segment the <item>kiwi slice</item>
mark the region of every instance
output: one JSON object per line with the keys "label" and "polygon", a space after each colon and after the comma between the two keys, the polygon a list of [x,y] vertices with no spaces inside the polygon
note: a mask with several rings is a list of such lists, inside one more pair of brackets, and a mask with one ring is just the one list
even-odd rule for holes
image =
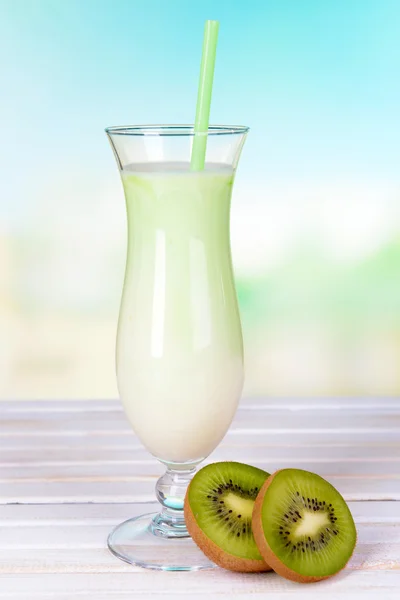
{"label": "kiwi slice", "polygon": [[328,482],[318,475],[303,470],[293,469],[283,469],[270,476],[264,484],[256,500],[253,515],[252,524],[255,540],[264,559],[278,574],[297,582],[313,582],[330,577],[343,569],[353,553],[356,542],[356,530],[352,515],[345,501],[338,491]]}
{"label": "kiwi slice", "polygon": [[184,511],[187,528],[194,541],[209,559],[221,567],[234,571],[251,572],[271,570],[262,557],[256,545],[252,531],[252,514],[255,500],[259,491],[269,475],[264,471],[254,467],[235,462],[221,462],[208,465],[199,470],[190,483],[185,498]]}

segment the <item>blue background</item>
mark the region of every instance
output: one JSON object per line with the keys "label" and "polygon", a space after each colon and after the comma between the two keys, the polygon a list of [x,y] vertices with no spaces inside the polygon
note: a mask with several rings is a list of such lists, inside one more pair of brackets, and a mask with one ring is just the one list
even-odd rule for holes
{"label": "blue background", "polygon": [[400,1],[394,0],[311,0],[185,1],[3,0],[0,5],[2,71],[0,85],[0,112],[2,116],[0,232],[0,325],[5,326],[0,347],[0,397],[108,397],[116,394],[114,378],[114,334],[124,267],[125,215],[117,171],[102,129],[109,124],[193,122],[204,21],[208,18],[221,20],[211,122],[250,125],[251,131],[241,159],[232,209],[232,241],[247,352],[247,393],[280,394],[397,394],[400,390],[400,361],[399,212]]}

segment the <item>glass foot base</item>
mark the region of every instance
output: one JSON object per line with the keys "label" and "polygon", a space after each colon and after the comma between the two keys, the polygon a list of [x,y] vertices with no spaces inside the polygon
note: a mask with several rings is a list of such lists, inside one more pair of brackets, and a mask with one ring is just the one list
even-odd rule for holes
{"label": "glass foot base", "polygon": [[168,571],[193,571],[215,567],[200,550],[189,536],[164,537],[162,530],[158,528],[157,521],[158,513],[151,513],[127,520],[115,528],[108,537],[108,546],[111,552],[120,559],[131,564],[146,568]]}

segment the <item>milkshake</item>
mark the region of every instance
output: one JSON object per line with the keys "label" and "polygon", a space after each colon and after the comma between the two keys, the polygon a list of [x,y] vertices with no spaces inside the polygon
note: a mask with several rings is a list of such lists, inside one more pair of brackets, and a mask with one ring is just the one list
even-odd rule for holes
{"label": "milkshake", "polygon": [[230,165],[208,164],[203,171],[191,171],[189,163],[163,163],[125,165],[121,172],[125,193],[128,221],[128,241],[126,273],[118,327],[117,348],[117,379],[120,396],[130,423],[143,444],[157,458],[169,464],[196,463],[213,451],[225,434],[234,416],[243,386],[243,358],[242,337],[232,270],[229,235],[230,204],[234,173]]}

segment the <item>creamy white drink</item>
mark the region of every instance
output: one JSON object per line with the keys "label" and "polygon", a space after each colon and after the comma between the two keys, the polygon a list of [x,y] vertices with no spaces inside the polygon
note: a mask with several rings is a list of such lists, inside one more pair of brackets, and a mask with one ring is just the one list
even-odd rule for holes
{"label": "creamy white drink", "polygon": [[229,236],[230,200],[234,174],[228,166],[208,165],[204,171],[192,172],[188,163],[127,166],[122,172],[128,216],[128,245],[126,274],[118,328],[117,349],[117,377],[120,396],[131,425],[146,448],[158,458],[168,463],[197,462],[214,450],[225,434],[234,416],[243,386],[243,360],[242,337],[232,270]]}

